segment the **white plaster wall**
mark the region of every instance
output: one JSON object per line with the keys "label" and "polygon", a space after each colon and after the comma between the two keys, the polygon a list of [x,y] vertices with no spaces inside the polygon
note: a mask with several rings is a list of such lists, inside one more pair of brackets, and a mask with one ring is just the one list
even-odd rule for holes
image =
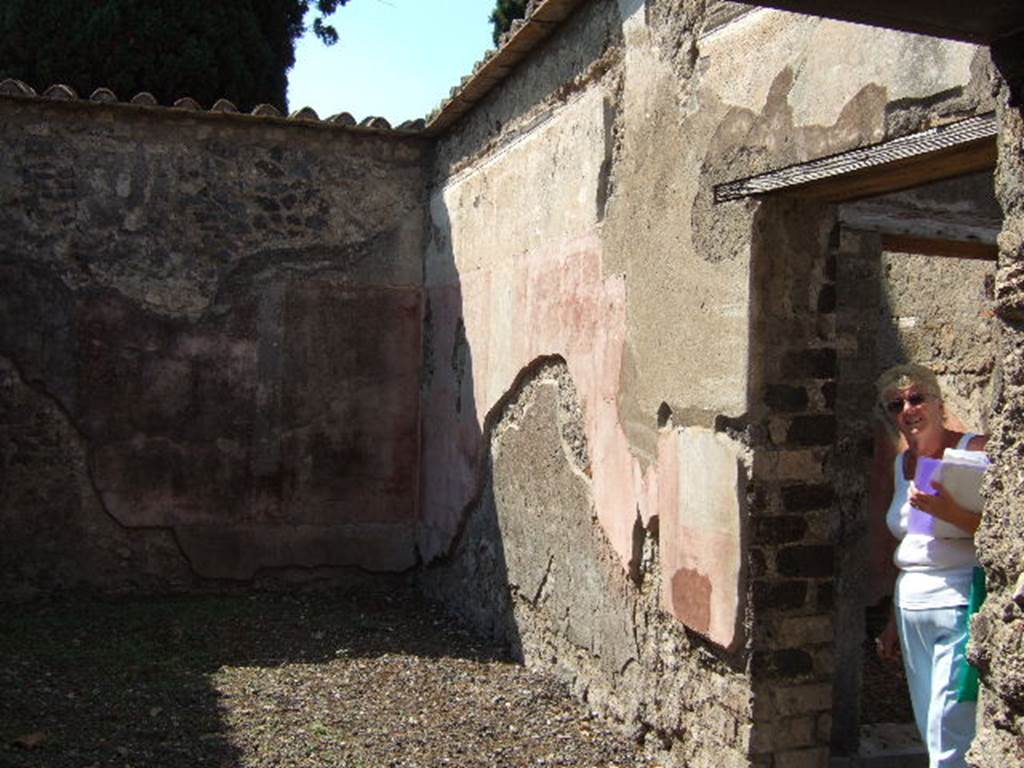
{"label": "white plaster wall", "polygon": [[865,85],[876,84],[885,89],[887,100],[925,98],[963,85],[971,79],[971,64],[978,46],[855,24],[772,10],[753,12],[704,37],[700,42],[702,76],[700,89],[726,104],[757,111],[765,106],[773,80],[784,65],[793,68],[794,82],[789,98],[796,126],[836,124],[847,105]]}

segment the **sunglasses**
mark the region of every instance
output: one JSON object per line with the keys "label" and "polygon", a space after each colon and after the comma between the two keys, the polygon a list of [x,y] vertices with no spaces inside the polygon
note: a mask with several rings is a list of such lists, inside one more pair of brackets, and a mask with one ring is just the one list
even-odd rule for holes
{"label": "sunglasses", "polygon": [[927,399],[928,395],[917,393],[908,395],[906,398],[895,398],[889,401],[884,405],[887,412],[893,415],[899,415],[904,409],[905,405],[916,407],[924,403]]}

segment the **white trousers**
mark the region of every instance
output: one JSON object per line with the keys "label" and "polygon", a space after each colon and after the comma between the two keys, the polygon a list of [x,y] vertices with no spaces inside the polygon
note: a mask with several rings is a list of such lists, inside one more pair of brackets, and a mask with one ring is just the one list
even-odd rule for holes
{"label": "white trousers", "polygon": [[966,606],[917,610],[897,609],[897,620],[904,664],[916,723],[929,752],[929,768],[965,768],[967,751],[975,734],[976,702],[958,702],[958,688],[967,668],[965,656],[968,615]]}

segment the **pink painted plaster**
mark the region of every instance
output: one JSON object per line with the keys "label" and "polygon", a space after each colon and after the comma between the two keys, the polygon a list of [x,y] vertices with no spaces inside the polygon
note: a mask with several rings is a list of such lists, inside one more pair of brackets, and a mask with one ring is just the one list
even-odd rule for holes
{"label": "pink painted plaster", "polygon": [[680,524],[678,442],[671,428],[662,432],[657,461],[645,469],[631,451],[619,414],[620,379],[626,335],[626,284],[623,276],[603,274],[601,241],[595,235],[565,243],[546,251],[515,256],[509,262],[464,273],[459,282],[428,287],[430,357],[423,413],[423,492],[419,549],[426,562],[446,552],[470,506],[482,489],[487,427],[523,371],[540,358],[558,356],[565,360],[580,397],[589,446],[593,497],[598,521],[625,569],[633,568],[633,531],[638,522],[646,526],[656,514],[669,524],[661,539],[662,577],[667,585],[663,607],[679,620],[726,646],[733,642],[738,595],[734,557],[718,558],[718,553],[739,551],[739,536]]}
{"label": "pink painted plaster", "polygon": [[[632,454],[619,418],[617,402],[626,328],[626,294],[623,276],[603,274],[600,240],[588,236],[538,254],[519,255],[501,268],[482,269],[463,275],[459,284],[429,288],[434,352],[433,380],[424,409],[424,522],[428,530],[423,553],[427,560],[442,551],[458,526],[466,506],[479,491],[479,464],[486,418],[513,386],[518,374],[539,358],[558,355],[565,359],[581,399],[592,464],[593,491],[598,519],[626,568],[632,556],[632,534],[638,512],[650,519],[640,463]],[[469,358],[461,388],[461,414],[452,407],[461,386],[451,363],[458,319],[464,322]]]}

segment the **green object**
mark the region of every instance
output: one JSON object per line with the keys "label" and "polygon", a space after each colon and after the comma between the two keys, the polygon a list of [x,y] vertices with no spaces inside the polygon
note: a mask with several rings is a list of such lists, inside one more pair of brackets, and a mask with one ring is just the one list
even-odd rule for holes
{"label": "green object", "polygon": [[[972,582],[968,604],[967,632],[963,642],[966,650],[966,645],[970,639],[970,623],[972,618],[978,611],[985,600],[987,593],[984,570],[980,567],[974,567],[972,577]],[[979,683],[979,677],[978,668],[965,661],[958,691],[957,700],[961,702],[978,701]]]}

